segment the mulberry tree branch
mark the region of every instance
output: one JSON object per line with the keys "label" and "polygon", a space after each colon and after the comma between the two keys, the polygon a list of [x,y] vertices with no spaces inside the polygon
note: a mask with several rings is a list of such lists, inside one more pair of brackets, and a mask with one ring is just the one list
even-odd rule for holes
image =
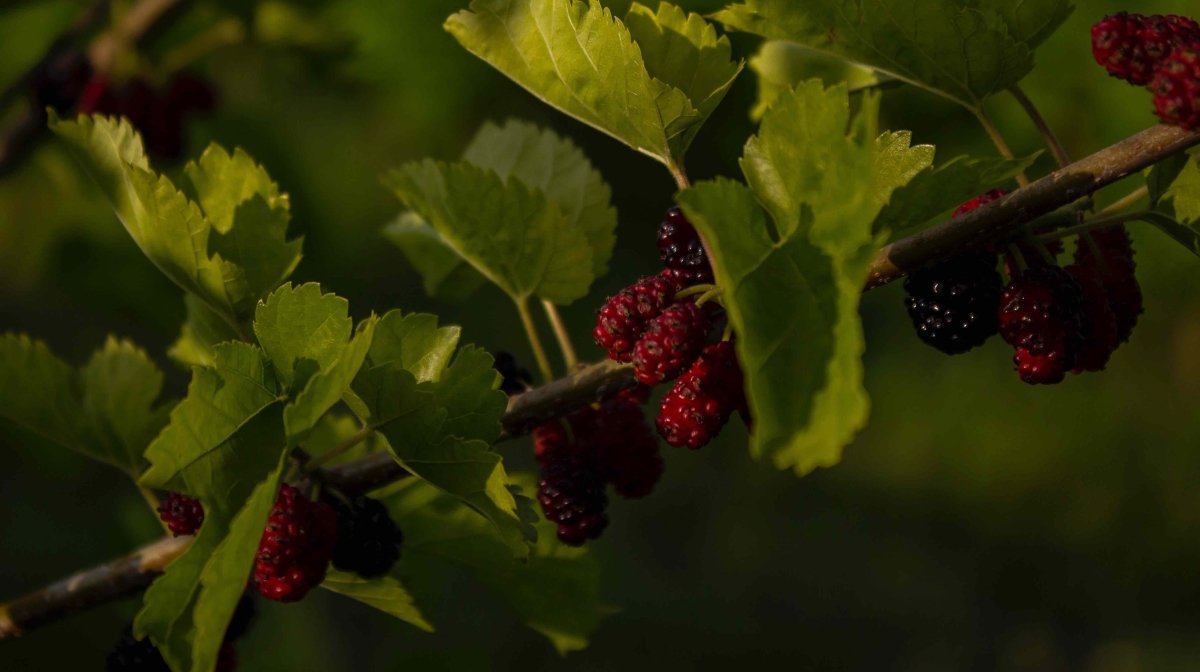
{"label": "mulberry tree branch", "polygon": [[967,249],[978,248],[1010,236],[1031,220],[1070,204],[1130,175],[1145,169],[1174,154],[1200,144],[1200,131],[1186,131],[1177,127],[1157,125],[1045,176],[1005,197],[953,219],[891,243],[880,250],[873,262],[867,290],[902,277],[908,272]]}
{"label": "mulberry tree branch", "polygon": [[[1058,209],[1187,148],[1200,144],[1200,133],[1167,126],[1155,126],[1048,175],[996,202],[883,247],[873,262],[867,291],[901,277],[907,272],[967,249],[983,246],[1010,236],[1030,220]],[[126,557],[90,569],[0,606],[0,639],[18,635],[72,613],[138,593],[190,545],[191,537],[161,539]],[[605,361],[511,398],[502,422],[505,440],[528,433],[533,426],[635,385],[631,367]],[[409,475],[387,454],[374,454],[356,461],[317,471],[318,478],[348,492],[366,492]]]}

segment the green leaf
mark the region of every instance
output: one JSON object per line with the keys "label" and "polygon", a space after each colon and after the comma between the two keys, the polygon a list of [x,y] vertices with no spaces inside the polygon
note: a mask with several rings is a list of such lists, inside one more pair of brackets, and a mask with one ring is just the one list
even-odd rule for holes
{"label": "green leaf", "polygon": [[[356,417],[350,414],[331,412],[324,415],[304,440],[304,448],[312,455],[320,455],[341,445],[361,430],[362,424]],[[380,434],[373,434],[325,463],[330,466],[342,464],[360,459],[374,453],[387,451],[387,442]]]}
{"label": "green leaf", "polygon": [[289,446],[295,446],[305,439],[308,433],[320,420],[323,415],[338,402],[349,389],[352,382],[364,362],[372,342],[377,319],[373,317],[359,324],[355,335],[342,351],[338,359],[327,368],[321,370],[311,378],[305,387],[284,409],[284,420]]}
{"label": "green leaf", "polygon": [[331,366],[341,355],[351,334],[352,322],[347,301],[331,293],[323,293],[317,283],[307,283],[297,287],[287,284],[272,293],[255,311],[254,330],[259,343],[274,366],[279,379],[294,393],[302,389],[312,375]]}
{"label": "green leaf", "polygon": [[143,467],[142,452],[165,423],[169,404],[156,405],[162,390],[162,374],[145,353],[130,343],[110,337],[79,372],[54,355],[44,344],[19,335],[5,334],[0,339],[0,421],[49,442],[115,466],[135,478]]}
{"label": "green leaf", "polygon": [[425,618],[404,586],[396,577],[388,576],[372,579],[365,579],[354,574],[330,569],[321,587],[330,591],[350,598],[384,612],[427,632],[433,632],[434,628]]}
{"label": "green leaf", "polygon": [[194,628],[192,612],[199,587],[200,575],[213,552],[228,532],[228,521],[221,516],[206,512],[205,520],[195,539],[184,554],[169,564],[163,575],[154,580],[143,596],[143,606],[134,619],[134,634],[140,638],[150,638],[173,670],[190,670],[192,632]]}
{"label": "green leaf", "polygon": [[[656,84],[671,92],[681,91],[695,110],[695,116],[685,114],[668,125],[671,152],[679,164],[702,124],[718,106],[742,69],[742,62],[733,60],[728,37],[717,35],[715,28],[698,14],[686,12],[672,4],[660,1],[657,13],[635,1],[625,17],[625,22],[633,39],[639,46],[647,70]],[[683,128],[682,132],[674,133],[675,128]]]}
{"label": "green leaf", "polygon": [[163,374],[145,353],[130,342],[109,337],[102,349],[98,350],[81,370],[83,414],[89,430],[91,454],[119,467],[135,478],[143,465],[142,453],[167,422],[170,405],[154,406],[162,393]]}
{"label": "green leaf", "polygon": [[985,98],[1016,84],[1033,69],[1033,50],[1063,23],[1074,7],[1068,0],[1033,0],[1017,3],[1000,0],[812,0],[801,2],[791,0],[747,0],[717,13],[714,17],[729,28],[796,43],[873,68],[880,73],[929,90],[975,110]]}
{"label": "green leaf", "polygon": [[[728,56],[728,43],[715,37],[715,33],[670,6],[655,16],[639,9],[630,14],[646,44],[639,47],[629,29],[596,0],[472,0],[469,9],[449,17],[445,28],[466,48],[547,103],[677,170],[690,139],[725,93],[732,78]],[[688,92],[676,87],[686,85]]]}
{"label": "green leaf", "polygon": [[435,396],[436,403],[447,410],[447,416],[442,427],[442,433],[460,438],[479,440],[491,444],[500,436],[501,430],[500,420],[507,406],[508,396],[498,388],[502,378],[493,366],[493,357],[486,351],[470,344],[461,348],[451,364],[437,382],[429,385]]}
{"label": "green leaf", "polygon": [[397,309],[382,315],[369,354],[372,367],[393,363],[410,372],[418,382],[438,381],[452,359],[461,337],[461,328],[457,326],[438,327],[438,316],[418,313],[404,314]]}
{"label": "green leaf", "polygon": [[185,294],[186,319],[182,326],[180,335],[168,350],[168,355],[179,364],[189,369],[193,366],[213,366],[213,348],[220,343],[240,339],[237,331],[226,321],[195,296],[190,294]]}
{"label": "green leaf", "polygon": [[819,78],[827,86],[845,82],[851,92],[877,86],[891,80],[870,69],[791,42],[776,40],[768,40],[763,42],[757,55],[750,59],[749,66],[757,74],[758,98],[750,116],[757,122],[782,92],[795,88],[798,84],[813,78]]}
{"label": "green leaf", "polygon": [[148,258],[175,283],[202,300],[232,326],[249,317],[257,301],[287,277],[299,261],[301,240],[286,241],[287,201],[248,156],[238,151],[232,157],[216,146],[207,149],[199,164],[191,164],[184,170],[201,205],[212,208],[211,213],[187,197],[171,180],[150,170],[140,138],[127,121],[95,116],[80,116],[76,121],[63,121],[51,115],[50,127],[70,144],[112,204],[120,221]]}
{"label": "green leaf", "polygon": [[494,172],[468,163],[447,164],[428,160],[406,165],[387,174],[383,180],[404,203],[421,215],[456,253],[518,302],[532,295],[564,305],[585,296],[593,279],[592,256],[586,234],[571,225],[571,221],[559,206],[544,194],[514,178],[503,180]]}
{"label": "green leaf", "polygon": [[[1194,254],[1200,255],[1200,153],[1194,151],[1188,154],[1182,154],[1183,160],[1170,160],[1152,170],[1148,182],[1152,188],[1152,197],[1161,192],[1161,197],[1152,200],[1160,214],[1153,213],[1145,219],[1159,228]],[[1165,189],[1161,185],[1169,182]]]}
{"label": "green leaf", "polygon": [[1174,201],[1181,197],[1186,219],[1190,213],[1192,219],[1200,218],[1200,206],[1196,205],[1200,202],[1200,181],[1196,175],[1198,162],[1200,162],[1200,152],[1179,152],[1156,164],[1148,170],[1146,176],[1149,193],[1149,201],[1152,207],[1159,208],[1165,205],[1173,214],[1175,210]]}
{"label": "green leaf", "polygon": [[934,168],[921,171],[906,185],[897,189],[875,222],[875,233],[889,233],[893,238],[908,234],[947,217],[951,210],[972,197],[1010,183],[1013,177],[1030,166],[1041,153],[1037,153],[1021,159],[956,157]]}
{"label": "green leaf", "polygon": [[400,249],[411,264],[422,277],[424,290],[430,297],[449,302],[460,302],[466,300],[487,282],[486,278],[477,271],[441,238],[440,234],[415,212],[405,211],[383,229],[383,235]]}
{"label": "green leaf", "polygon": [[451,361],[450,357],[460,335],[456,328],[438,328],[435,317],[415,315],[403,316],[396,310],[381,317],[372,348],[352,387],[354,394],[349,404],[370,428],[378,430],[388,441],[389,447],[397,461],[415,475],[458,498],[496,526],[514,554],[527,555],[532,532],[522,521],[500,456],[489,448],[500,434],[500,420],[507,403],[506,396],[497,389],[499,380],[489,354],[472,346],[462,347]]}
{"label": "green leaf", "polygon": [[53,354],[45,344],[22,335],[4,334],[0,339],[0,418],[45,440],[73,450],[84,450],[80,385],[72,368]]}
{"label": "green leaf", "polygon": [[[785,240],[793,237],[805,227],[809,237],[827,239],[828,244],[855,249],[863,244],[862,222],[854,222],[858,227],[846,226],[845,217],[881,199],[864,176],[873,175],[874,137],[869,140],[870,148],[847,138],[846,129],[850,119],[849,104],[843,85],[825,92],[819,80],[811,80],[779,100],[763,119],[759,133],[748,141],[740,163],[749,185],[772,216],[778,237]],[[870,96],[864,100],[864,107],[878,106],[878,96]],[[808,212],[818,207],[831,212]]]}
{"label": "green leaf", "polygon": [[[411,480],[397,485],[384,499],[397,522],[405,532],[405,554],[408,559],[427,559],[431,565],[442,566],[449,563],[469,572],[504,599],[528,626],[547,637],[561,654],[585,648],[589,637],[597,628],[601,619],[613,610],[601,604],[599,564],[588,550],[565,546],[555,539],[553,526],[543,522],[539,542],[526,562],[513,557],[505,543],[487,523],[465,507],[426,484]],[[522,515],[536,520],[531,501],[521,497]]]}
{"label": "green leaf", "polygon": [[849,100],[844,85],[825,90],[816,79],[781,97],[764,118],[759,135],[749,141],[741,164],[754,193],[728,179],[703,183],[679,195],[680,204],[711,246],[718,283],[725,289],[725,303],[735,330],[754,422],[751,451],[799,474],[838,462],[842,449],[865,423],[869,404],[862,382],[863,332],[858,313],[859,298],[878,239],[871,229],[882,204],[930,158],[927,149],[907,147],[907,137],[891,134],[878,139],[875,128],[879,97],[867,94],[857,119],[849,121]]}
{"label": "green leaf", "polygon": [[201,496],[205,506],[205,520],[193,544],[183,555],[168,566],[164,575],[155,580],[146,592],[143,605],[135,620],[134,629],[138,636],[151,638],[173,670],[211,671],[215,669],[217,655],[238,600],[244,592],[255,554],[270,510],[274,502],[287,461],[278,413],[274,413],[274,437],[262,436],[276,448],[273,463],[239,494],[215,496],[209,492]]}
{"label": "green leaf", "polygon": [[253,345],[231,341],[214,348],[214,368],[196,367],[185,399],[173,409],[169,423],[147,449],[144,455],[152,464],[139,480],[142,485],[183,492],[203,499],[211,493],[228,493],[243,490],[259,480],[276,458],[276,450],[271,441],[263,441],[263,436],[272,434],[282,412],[278,385],[265,354]]}
{"label": "green leaf", "polygon": [[288,401],[283,413],[289,446],[298,445],[326,412],[344,396],[362,365],[372,345],[377,318],[372,317],[360,323],[352,339],[348,302],[332,293],[322,293],[317,283],[308,283],[297,287],[287,284],[279,288],[257,307],[253,330],[279,377],[288,386]]}
{"label": "green leaf", "polygon": [[228,533],[213,553],[200,574],[200,589],[195,600],[192,619],[195,626],[192,647],[192,669],[196,672],[210,672],[216,668],[217,659],[228,626],[240,598],[245,591],[247,578],[251,572],[258,547],[271,510],[276,500],[285,469],[288,464],[288,453],[276,442],[277,464],[254,489],[230,524]]}
{"label": "green leaf", "polygon": [[278,187],[270,178],[265,169],[238,147],[232,155],[218,145],[212,144],[204,151],[198,160],[187,164],[184,168],[195,198],[205,213],[208,220],[217,231],[226,233],[234,229],[237,210],[256,197],[262,201],[283,226],[284,230],[290,217],[288,195],[280,193]]}
{"label": "green leaf", "polygon": [[487,123],[481,127],[463,155],[465,161],[496,172],[502,180],[516,179],[558,205],[573,227],[583,232],[592,254],[592,275],[599,278],[606,273],[614,244],[617,213],[611,202],[611,189],[579,148],[572,142],[548,130],[516,120],[509,120],[503,126]]}
{"label": "green leaf", "polygon": [[877,149],[873,166],[873,178],[876,183],[876,200],[879,207],[887,205],[894,196],[895,184],[907,185],[918,175],[932,167],[936,148],[931,145],[911,146],[911,131],[885,132],[876,139]]}

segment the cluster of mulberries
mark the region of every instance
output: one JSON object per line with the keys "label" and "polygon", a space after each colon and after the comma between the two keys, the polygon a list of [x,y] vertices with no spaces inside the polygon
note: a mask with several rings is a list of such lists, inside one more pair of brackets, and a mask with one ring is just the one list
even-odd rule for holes
{"label": "cluster of mulberries", "polygon": [[[642,279],[610,298],[600,309],[594,334],[597,343],[616,361],[633,363],[636,377],[642,385],[653,386],[679,378],[660,408],[656,424],[660,434],[670,445],[697,448],[706,443],[725,425],[732,411],[744,407],[741,377],[732,345],[719,348],[730,358],[737,375],[718,380],[720,367],[711,367],[712,354],[702,357],[725,317],[718,304],[713,302],[699,304],[689,296],[677,297],[680,291],[694,284],[713,281],[712,269],[700,237],[679,208],[671,208],[660,226],[658,240],[664,270],[658,275]],[[719,395],[697,394],[698,389],[715,389],[719,385],[729,387]],[[691,431],[702,426],[708,431]]]}
{"label": "cluster of mulberries", "polygon": [[[905,281],[906,305],[918,336],[928,344],[948,354],[960,354],[978,346],[997,333],[1014,349],[1014,363],[1020,379],[1029,384],[1054,384],[1063,381],[1068,372],[1103,371],[1112,353],[1129,337],[1142,309],[1141,291],[1136,278],[1133,251],[1128,235],[1123,226],[1112,226],[1082,235],[1077,244],[1074,263],[1063,268],[1055,263],[1062,244],[1049,246],[1044,252],[1024,243],[1016,245],[1020,261],[1007,254],[1004,265],[1010,280],[1006,287],[997,268],[997,254],[980,252],[964,254],[911,274]],[[955,214],[960,215],[998,198],[1004,192],[991,192],[961,205]]]}
{"label": "cluster of mulberries", "polygon": [[1191,130],[1200,127],[1200,24],[1189,18],[1173,15],[1147,16],[1122,12],[1102,19],[1092,26],[1092,52],[1097,62],[1111,75],[1138,86],[1146,86],[1153,94],[1156,113],[1164,123]]}
{"label": "cluster of mulberries", "polygon": [[598,538],[608,524],[607,510],[607,484],[623,497],[632,499],[647,496],[661,477],[663,465],[657,442],[645,419],[641,406],[646,398],[644,387],[625,391],[606,401],[586,407],[564,417],[539,426],[534,432],[535,456],[542,470],[538,485],[538,500],[547,519],[556,524],[558,539],[570,545],[580,545],[590,539]]}
{"label": "cluster of mulberries", "polygon": [[[362,495],[346,497],[326,492],[323,501],[311,501],[296,487],[284,484],[278,494],[257,548],[252,576],[247,588],[268,599],[286,602],[298,601],[325,579],[328,565],[370,579],[386,575],[400,558],[403,535],[383,504],[377,500]],[[148,640],[134,639],[131,627],[127,629],[107,658],[108,672],[168,671],[159,650]],[[205,518],[201,501],[180,493],[170,492],[162,500],[158,510],[160,518],[174,536],[197,534]],[[228,625],[216,668],[218,672],[232,672],[237,665],[232,643],[245,633],[254,615],[254,604],[248,594],[242,597]]]}
{"label": "cluster of mulberries", "polygon": [[670,446],[698,448],[707,443],[722,429],[735,409],[748,419],[740,367],[731,341],[714,342],[726,318],[718,302],[698,302],[693,293],[705,290],[701,286],[680,297],[683,289],[713,282],[713,272],[699,234],[678,208],[670,209],[660,226],[657,240],[664,269],[656,275],[640,279],[608,299],[599,310],[593,337],[614,361],[632,363],[639,387],[536,428],[534,433],[535,453],[541,467],[538,495],[545,517],[557,525],[559,539],[574,546],[598,537],[607,525],[607,485],[627,499],[647,496],[661,477],[663,466],[656,439],[641,410],[652,386],[676,380],[658,410],[655,424],[659,434]]}

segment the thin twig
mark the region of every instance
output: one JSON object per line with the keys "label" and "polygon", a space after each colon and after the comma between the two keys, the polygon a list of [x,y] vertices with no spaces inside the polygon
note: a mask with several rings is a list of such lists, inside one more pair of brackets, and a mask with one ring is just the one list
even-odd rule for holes
{"label": "thin twig", "polygon": [[1143,185],[1107,206],[1098,214],[1105,216],[1119,213],[1130,207],[1149,195],[1149,186]]}
{"label": "thin twig", "polygon": [[1022,107],[1043,138],[1060,168],[1071,164],[1071,159],[1065,149],[1036,106],[1019,85],[1015,85],[1009,88],[1010,93]]}
{"label": "thin twig", "polygon": [[557,308],[553,303],[543,300],[543,306],[563,356],[567,372],[574,370],[578,364],[578,358],[568,331],[562,318]]}
{"label": "thin twig", "polygon": [[[986,112],[981,105],[972,111],[1001,155],[1008,160],[1015,160],[1015,155],[994,122]],[[1019,171],[1016,176],[1016,180],[1021,187],[1027,186],[1029,181],[1024,172],[1025,171]]]}
{"label": "thin twig", "polygon": [[302,469],[306,472],[312,472],[347,452],[369,438],[374,432],[374,428],[365,426],[333,448],[323,453],[310,457],[304,464]]}
{"label": "thin twig", "polygon": [[553,372],[544,346],[539,335],[528,304],[528,298],[513,299],[522,324],[544,382],[553,381]]}

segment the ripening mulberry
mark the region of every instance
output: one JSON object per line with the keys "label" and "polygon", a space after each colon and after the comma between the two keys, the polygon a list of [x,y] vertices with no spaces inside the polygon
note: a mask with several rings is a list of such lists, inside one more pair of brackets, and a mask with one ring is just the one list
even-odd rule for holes
{"label": "ripening mulberry", "polygon": [[607,508],[608,502],[603,474],[593,457],[573,446],[571,450],[556,451],[553,458],[543,461],[538,487],[538,500],[547,519],[556,524],[558,540],[569,545],[580,546],[588,540],[598,538],[608,525]]}
{"label": "ripening mulberry", "polygon": [[572,427],[583,449],[594,455],[605,478],[621,496],[632,499],[644,497],[651,492],[661,477],[664,467],[657,439],[647,422],[641,405],[645,400],[645,386],[624,391],[618,395],[601,403],[598,408],[591,408],[572,416]]}
{"label": "ripening mulberry", "polygon": [[742,409],[745,404],[742,374],[738,364],[733,343],[728,340],[706,347],[699,358],[675,384],[663,400],[656,422],[658,432],[668,444],[677,447],[685,446],[694,450],[706,445],[725,425],[734,411]]}
{"label": "ripening mulberry", "polygon": [[1181,16],[1148,16],[1121,12],[1102,19],[1092,26],[1092,50],[1095,60],[1112,76],[1140,86],[1150,83],[1156,68],[1174,49],[1200,40],[1200,28],[1195,21]]}
{"label": "ripening mulberry", "polygon": [[638,386],[595,405],[587,406],[561,419],[543,424],[533,431],[535,456],[543,469],[566,453],[578,451],[593,461],[602,476],[624,498],[639,498],[648,495],[661,477],[663,464],[656,438],[647,423],[641,406],[646,400],[648,388]]}
{"label": "ripening mulberry", "polygon": [[1100,272],[1095,267],[1073,264],[1065,269],[1079,285],[1081,290],[1083,314],[1083,344],[1078,354],[1074,370],[1077,374],[1084,371],[1100,371],[1104,369],[1111,355],[1119,345],[1116,318],[1111,306]]}
{"label": "ripening mulberry", "polygon": [[216,93],[205,80],[187,73],[177,73],[163,90],[156,89],[146,78],[134,77],[119,85],[98,73],[83,87],[76,102],[76,110],[83,114],[99,113],[126,116],[142,136],[145,150],[156,160],[175,161],[184,154],[184,119],[192,113],[212,111],[216,103]]}
{"label": "ripening mulberry", "polygon": [[1081,289],[1069,273],[1056,266],[1037,266],[1028,269],[1016,277],[1003,291],[1000,304],[999,327],[1002,338],[1015,348],[1014,362],[1022,380],[1031,384],[1050,384],[1061,382],[1067,372],[1074,368],[1084,340],[1083,311]]}
{"label": "ripening mulberry", "polygon": [[660,315],[649,321],[642,335],[635,345],[632,360],[638,381],[644,385],[653,386],[677,376],[694,361],[705,345],[708,334],[712,327],[710,304],[703,307],[686,300],[670,305]]}
{"label": "ripening mulberry", "polygon": [[189,535],[194,534],[200,529],[204,519],[204,510],[200,500],[175,492],[170,492],[161,501],[157,510],[160,518],[167,526],[173,536]]}
{"label": "ripening mulberry", "polygon": [[1093,230],[1079,240],[1075,256],[1077,264],[1094,268],[1099,272],[1112,310],[1115,316],[1118,342],[1123,343],[1128,341],[1143,310],[1143,297],[1136,275],[1136,266],[1132,242],[1123,224]]}
{"label": "ripening mulberry", "polygon": [[310,501],[293,486],[285,484],[280,491],[263,533],[255,560],[253,575],[253,584],[261,596],[277,601],[290,602],[299,600],[323,581],[338,539],[337,516],[331,507],[321,502]]}
{"label": "ripening mulberry", "polygon": [[1160,120],[1165,124],[1182,127],[1187,130],[1200,129],[1200,35],[1188,45],[1174,49],[1156,68],[1149,88],[1154,95],[1155,110]]}
{"label": "ripening mulberry", "polygon": [[952,214],[956,217],[979,208],[980,207],[1006,196],[1009,192],[1003,189],[994,189],[972,198],[958,206]]}
{"label": "ripening mulberry", "polygon": [[644,278],[609,298],[598,312],[597,323],[592,333],[596,343],[607,351],[609,357],[615,361],[626,362],[631,360],[635,344],[642,334],[648,322],[659,315],[672,302],[674,295],[681,287],[678,283],[662,274]]}

